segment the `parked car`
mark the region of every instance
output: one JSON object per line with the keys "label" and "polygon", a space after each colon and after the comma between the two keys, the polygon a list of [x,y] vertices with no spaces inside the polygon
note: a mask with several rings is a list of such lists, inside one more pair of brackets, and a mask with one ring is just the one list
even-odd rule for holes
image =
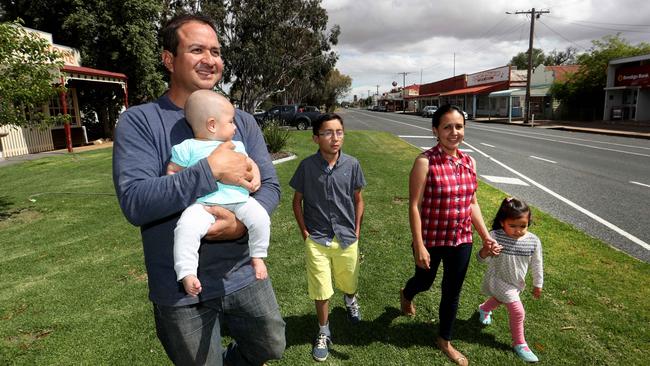
{"label": "parked car", "polygon": [[466,121],[467,120],[469,119],[468,113],[463,110],[462,112]]}
{"label": "parked car", "polygon": [[438,108],[437,106],[426,106],[422,109],[421,113],[422,117],[429,118],[431,118]]}
{"label": "parked car", "polygon": [[258,123],[262,126],[269,121],[274,120],[278,120],[281,124],[295,127],[299,130],[306,130],[311,127],[312,121],[323,115],[318,108],[314,106],[292,105],[277,105],[279,106],[274,106],[260,116],[256,116]]}
{"label": "parked car", "polygon": [[387,111],[387,107],[384,105],[379,105],[377,109],[377,111],[381,112],[385,112]]}

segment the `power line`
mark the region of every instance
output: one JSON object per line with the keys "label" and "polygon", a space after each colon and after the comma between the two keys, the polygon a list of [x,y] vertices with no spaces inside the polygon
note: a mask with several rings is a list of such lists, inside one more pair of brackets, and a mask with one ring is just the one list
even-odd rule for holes
{"label": "power line", "polygon": [[587,50],[587,48],[582,46],[575,42],[567,38],[540,20],[539,21],[540,25],[541,24],[554,33],[563,39],[579,48],[579,49],[586,50]]}

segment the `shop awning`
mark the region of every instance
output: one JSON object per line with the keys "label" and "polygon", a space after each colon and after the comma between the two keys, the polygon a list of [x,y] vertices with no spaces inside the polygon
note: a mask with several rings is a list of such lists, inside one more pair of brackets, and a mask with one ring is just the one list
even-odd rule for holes
{"label": "shop awning", "polygon": [[460,89],[455,90],[439,94],[441,95],[439,96],[447,96],[465,94],[478,94],[484,91],[495,88],[495,87],[499,87],[502,85],[500,84],[490,84],[492,85],[487,85],[471,87]]}
{"label": "shop awning", "polygon": [[86,67],[68,65],[64,65],[61,69],[62,74],[61,81],[64,85],[70,80],[77,80],[95,82],[119,84],[123,90],[125,99],[124,103],[125,107],[128,107],[128,93],[127,80],[128,78],[125,74]]}
{"label": "shop awning", "polygon": [[[505,97],[514,96],[518,97],[525,96],[526,92],[526,89],[516,88],[514,89],[502,90],[490,93],[489,98]],[[547,86],[542,86],[540,87],[531,87],[530,91],[530,95],[536,97],[542,97],[548,95],[549,87]]]}
{"label": "shop awning", "polygon": [[[542,86],[538,87],[531,87],[530,92],[530,96],[537,97],[543,97],[549,94],[549,89],[551,89],[547,86]],[[526,92],[526,90],[525,89],[521,89],[512,93],[512,96],[525,96]]]}
{"label": "shop awning", "polygon": [[66,65],[60,70],[64,73],[65,80],[80,80],[100,82],[114,83],[122,85],[126,84],[128,78],[125,74],[90,68],[86,67]]}
{"label": "shop awning", "polygon": [[521,90],[517,88],[515,89],[502,90],[498,91],[492,92],[488,95],[490,98],[501,97],[507,97],[509,96],[514,92]]}
{"label": "shop awning", "polygon": [[418,95],[410,96],[405,97],[405,99],[416,99],[430,97],[435,97],[440,95],[440,93],[430,93],[428,94],[422,94]]}

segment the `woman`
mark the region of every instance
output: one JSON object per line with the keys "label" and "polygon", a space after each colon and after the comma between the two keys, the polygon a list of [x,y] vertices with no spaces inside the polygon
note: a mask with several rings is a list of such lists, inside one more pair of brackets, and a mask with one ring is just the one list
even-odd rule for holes
{"label": "woman", "polygon": [[433,283],[439,264],[443,263],[442,293],[439,309],[439,334],[436,340],[437,345],[451,360],[460,365],[468,365],[468,359],[451,345],[453,323],[455,321],[460,294],[472,251],[472,224],[478,232],[485,246],[493,253],[498,254],[499,246],[490,236],[484,222],[476,196],[477,183],[475,159],[459,150],[465,131],[465,119],[461,109],[452,105],[444,105],[435,112],[432,118],[432,131],[439,141],[437,145],[418,156],[410,173],[409,186],[409,217],[412,236],[412,246],[415,263],[415,274],[400,291],[401,308],[403,313],[410,316],[416,315],[413,299],[418,293],[428,290]]}

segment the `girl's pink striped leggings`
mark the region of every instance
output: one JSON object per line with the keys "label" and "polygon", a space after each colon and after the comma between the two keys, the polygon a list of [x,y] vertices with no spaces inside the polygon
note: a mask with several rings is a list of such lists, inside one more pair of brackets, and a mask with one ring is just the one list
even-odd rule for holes
{"label": "girl's pink striped leggings", "polygon": [[[509,322],[511,334],[513,342],[513,346],[526,343],[524,335],[524,329],[525,311],[521,301],[516,301],[514,302],[503,304],[506,306],[509,316]],[[502,304],[495,297],[491,297],[480,305],[481,310],[487,312],[492,311]]]}

